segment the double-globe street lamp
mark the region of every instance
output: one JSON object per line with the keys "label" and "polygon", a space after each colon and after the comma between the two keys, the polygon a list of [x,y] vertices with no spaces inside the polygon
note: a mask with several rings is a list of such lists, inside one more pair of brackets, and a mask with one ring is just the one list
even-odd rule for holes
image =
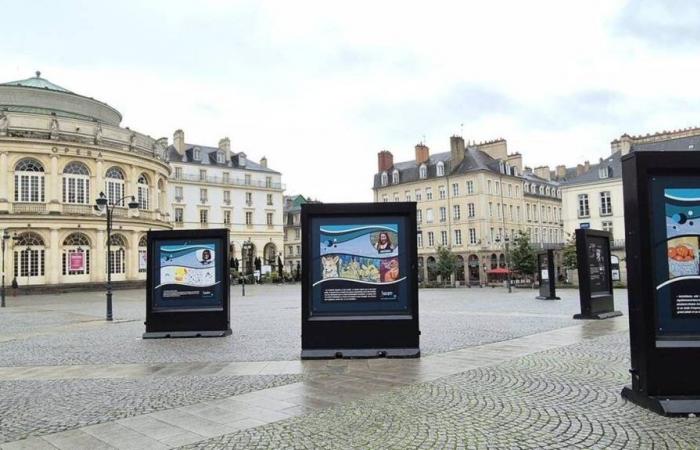
{"label": "double-globe street lamp", "polygon": [[107,273],[106,296],[106,321],[113,321],[112,306],[112,293],[111,274],[112,270],[111,251],[111,235],[113,220],[114,207],[122,203],[125,199],[129,198],[132,200],[128,204],[128,209],[135,210],[139,208],[139,203],[136,201],[134,196],[125,196],[110,204],[106,195],[102,192],[100,192],[99,198],[96,199],[96,210],[102,211],[106,211],[107,229]]}
{"label": "double-globe street lamp", "polygon": [[12,236],[6,231],[8,230],[3,230],[1,237],[2,261],[2,281],[0,289],[0,307],[6,307],[6,299],[5,276],[5,257],[6,243],[11,237],[14,241],[18,239],[16,233]]}

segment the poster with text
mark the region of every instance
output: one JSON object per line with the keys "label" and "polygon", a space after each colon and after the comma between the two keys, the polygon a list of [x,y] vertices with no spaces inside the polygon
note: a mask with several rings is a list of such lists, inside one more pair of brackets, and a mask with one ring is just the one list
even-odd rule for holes
{"label": "poster with text", "polygon": [[409,264],[403,249],[406,244],[404,218],[369,222],[360,221],[355,223],[347,218],[345,223],[336,223],[336,219],[315,219],[314,229],[317,239],[312,248],[317,252],[313,266],[312,284],[314,312],[319,313],[404,313],[408,311],[407,297]]}
{"label": "poster with text", "polygon": [[589,236],[587,249],[588,255],[590,283],[591,296],[600,295],[609,295],[611,288],[611,281],[609,275],[609,257],[608,244],[608,239],[599,237]]}
{"label": "poster with text", "polygon": [[656,315],[657,345],[662,341],[700,341],[700,273],[698,252],[700,241],[700,178],[683,179],[655,178],[652,191],[652,209],[658,217],[654,219],[652,230],[652,251],[655,256],[654,269],[656,296]]}
{"label": "poster with text", "polygon": [[219,260],[221,253],[221,245],[218,240],[206,239],[156,242],[156,258],[157,264],[154,275],[154,308],[159,309],[173,308],[178,309],[207,309],[223,307],[223,290],[225,286],[222,270],[223,262]]}

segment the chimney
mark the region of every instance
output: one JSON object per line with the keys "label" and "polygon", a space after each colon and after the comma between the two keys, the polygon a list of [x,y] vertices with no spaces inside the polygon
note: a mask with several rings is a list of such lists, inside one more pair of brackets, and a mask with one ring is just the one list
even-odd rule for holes
{"label": "chimney", "polygon": [[267,164],[268,162],[266,157],[264,155],[260,160],[260,164],[263,168],[267,168]]}
{"label": "chimney", "polygon": [[185,147],[184,130],[179,129],[174,132],[173,139],[173,145],[179,155],[184,156],[185,152]]}
{"label": "chimney", "polygon": [[590,164],[588,160],[587,160],[585,161],[584,162],[584,173],[588,172],[590,169]]}
{"label": "chimney", "polygon": [[423,144],[424,143],[420,143],[415,146],[415,156],[416,164],[420,165],[421,164],[429,160],[429,147]]}
{"label": "chimney", "polygon": [[518,174],[522,174],[523,172],[522,155],[519,153],[513,153],[515,154],[508,155],[506,162],[511,166],[516,168]]}
{"label": "chimney", "polygon": [[564,165],[560,165],[556,166],[556,178],[560,180],[565,178],[566,176],[566,166]]}
{"label": "chimney", "polygon": [[550,167],[546,165],[544,166],[540,166],[535,168],[534,171],[535,175],[543,179],[547,180],[551,180],[551,173],[549,168]]}
{"label": "chimney", "polygon": [[628,154],[631,150],[632,138],[627,134],[623,134],[620,138],[611,142],[611,154],[620,151],[622,156]]}
{"label": "chimney", "polygon": [[450,139],[451,157],[451,168],[457,168],[464,158],[465,154],[465,144],[464,139],[460,136],[453,135]]}
{"label": "chimney", "polygon": [[585,172],[584,167],[582,164],[577,164],[576,169],[576,176],[580,176],[581,175]]}
{"label": "chimney", "polygon": [[219,149],[229,153],[230,149],[230,139],[227,137],[223,137],[225,138],[220,139],[218,146]]}
{"label": "chimney", "polygon": [[504,161],[508,159],[507,148],[507,142],[503,139],[499,139],[479,144],[478,145],[478,150],[482,151],[490,156],[495,159]]}
{"label": "chimney", "polygon": [[387,171],[393,166],[393,154],[387,150],[383,150],[378,153],[378,172],[382,172]]}

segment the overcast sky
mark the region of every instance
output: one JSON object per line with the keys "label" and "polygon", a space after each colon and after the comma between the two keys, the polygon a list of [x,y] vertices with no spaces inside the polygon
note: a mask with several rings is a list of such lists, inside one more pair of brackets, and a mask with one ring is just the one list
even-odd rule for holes
{"label": "overcast sky", "polygon": [[414,158],[413,146],[423,138],[433,152],[449,151],[449,135],[462,133],[466,140],[507,139],[509,151],[523,153],[526,166],[572,164],[608,155],[610,141],[624,133],[636,134],[700,125],[700,26],[700,1],[468,1],[440,2],[318,1],[240,2],[199,0],[195,2],[157,1],[37,1],[0,1],[3,22],[0,43],[0,71],[2,82],[25,78],[39,70],[49,80],[75,92],[105,101],[123,113],[123,125],[155,137],[172,137],[173,130],[183,128],[187,142],[215,146],[221,137],[230,136],[233,150],[246,152],[254,161],[266,155],[272,168],[282,172],[288,195],[299,193],[326,201],[372,201],[371,186],[378,150],[391,149],[397,162]]}

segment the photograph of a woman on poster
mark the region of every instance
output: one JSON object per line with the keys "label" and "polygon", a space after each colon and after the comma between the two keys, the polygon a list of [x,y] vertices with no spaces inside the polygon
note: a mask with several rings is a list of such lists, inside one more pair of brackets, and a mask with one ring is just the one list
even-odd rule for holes
{"label": "photograph of a woman on poster", "polygon": [[380,232],[375,247],[379,253],[389,253],[393,250],[390,238],[388,232]]}

